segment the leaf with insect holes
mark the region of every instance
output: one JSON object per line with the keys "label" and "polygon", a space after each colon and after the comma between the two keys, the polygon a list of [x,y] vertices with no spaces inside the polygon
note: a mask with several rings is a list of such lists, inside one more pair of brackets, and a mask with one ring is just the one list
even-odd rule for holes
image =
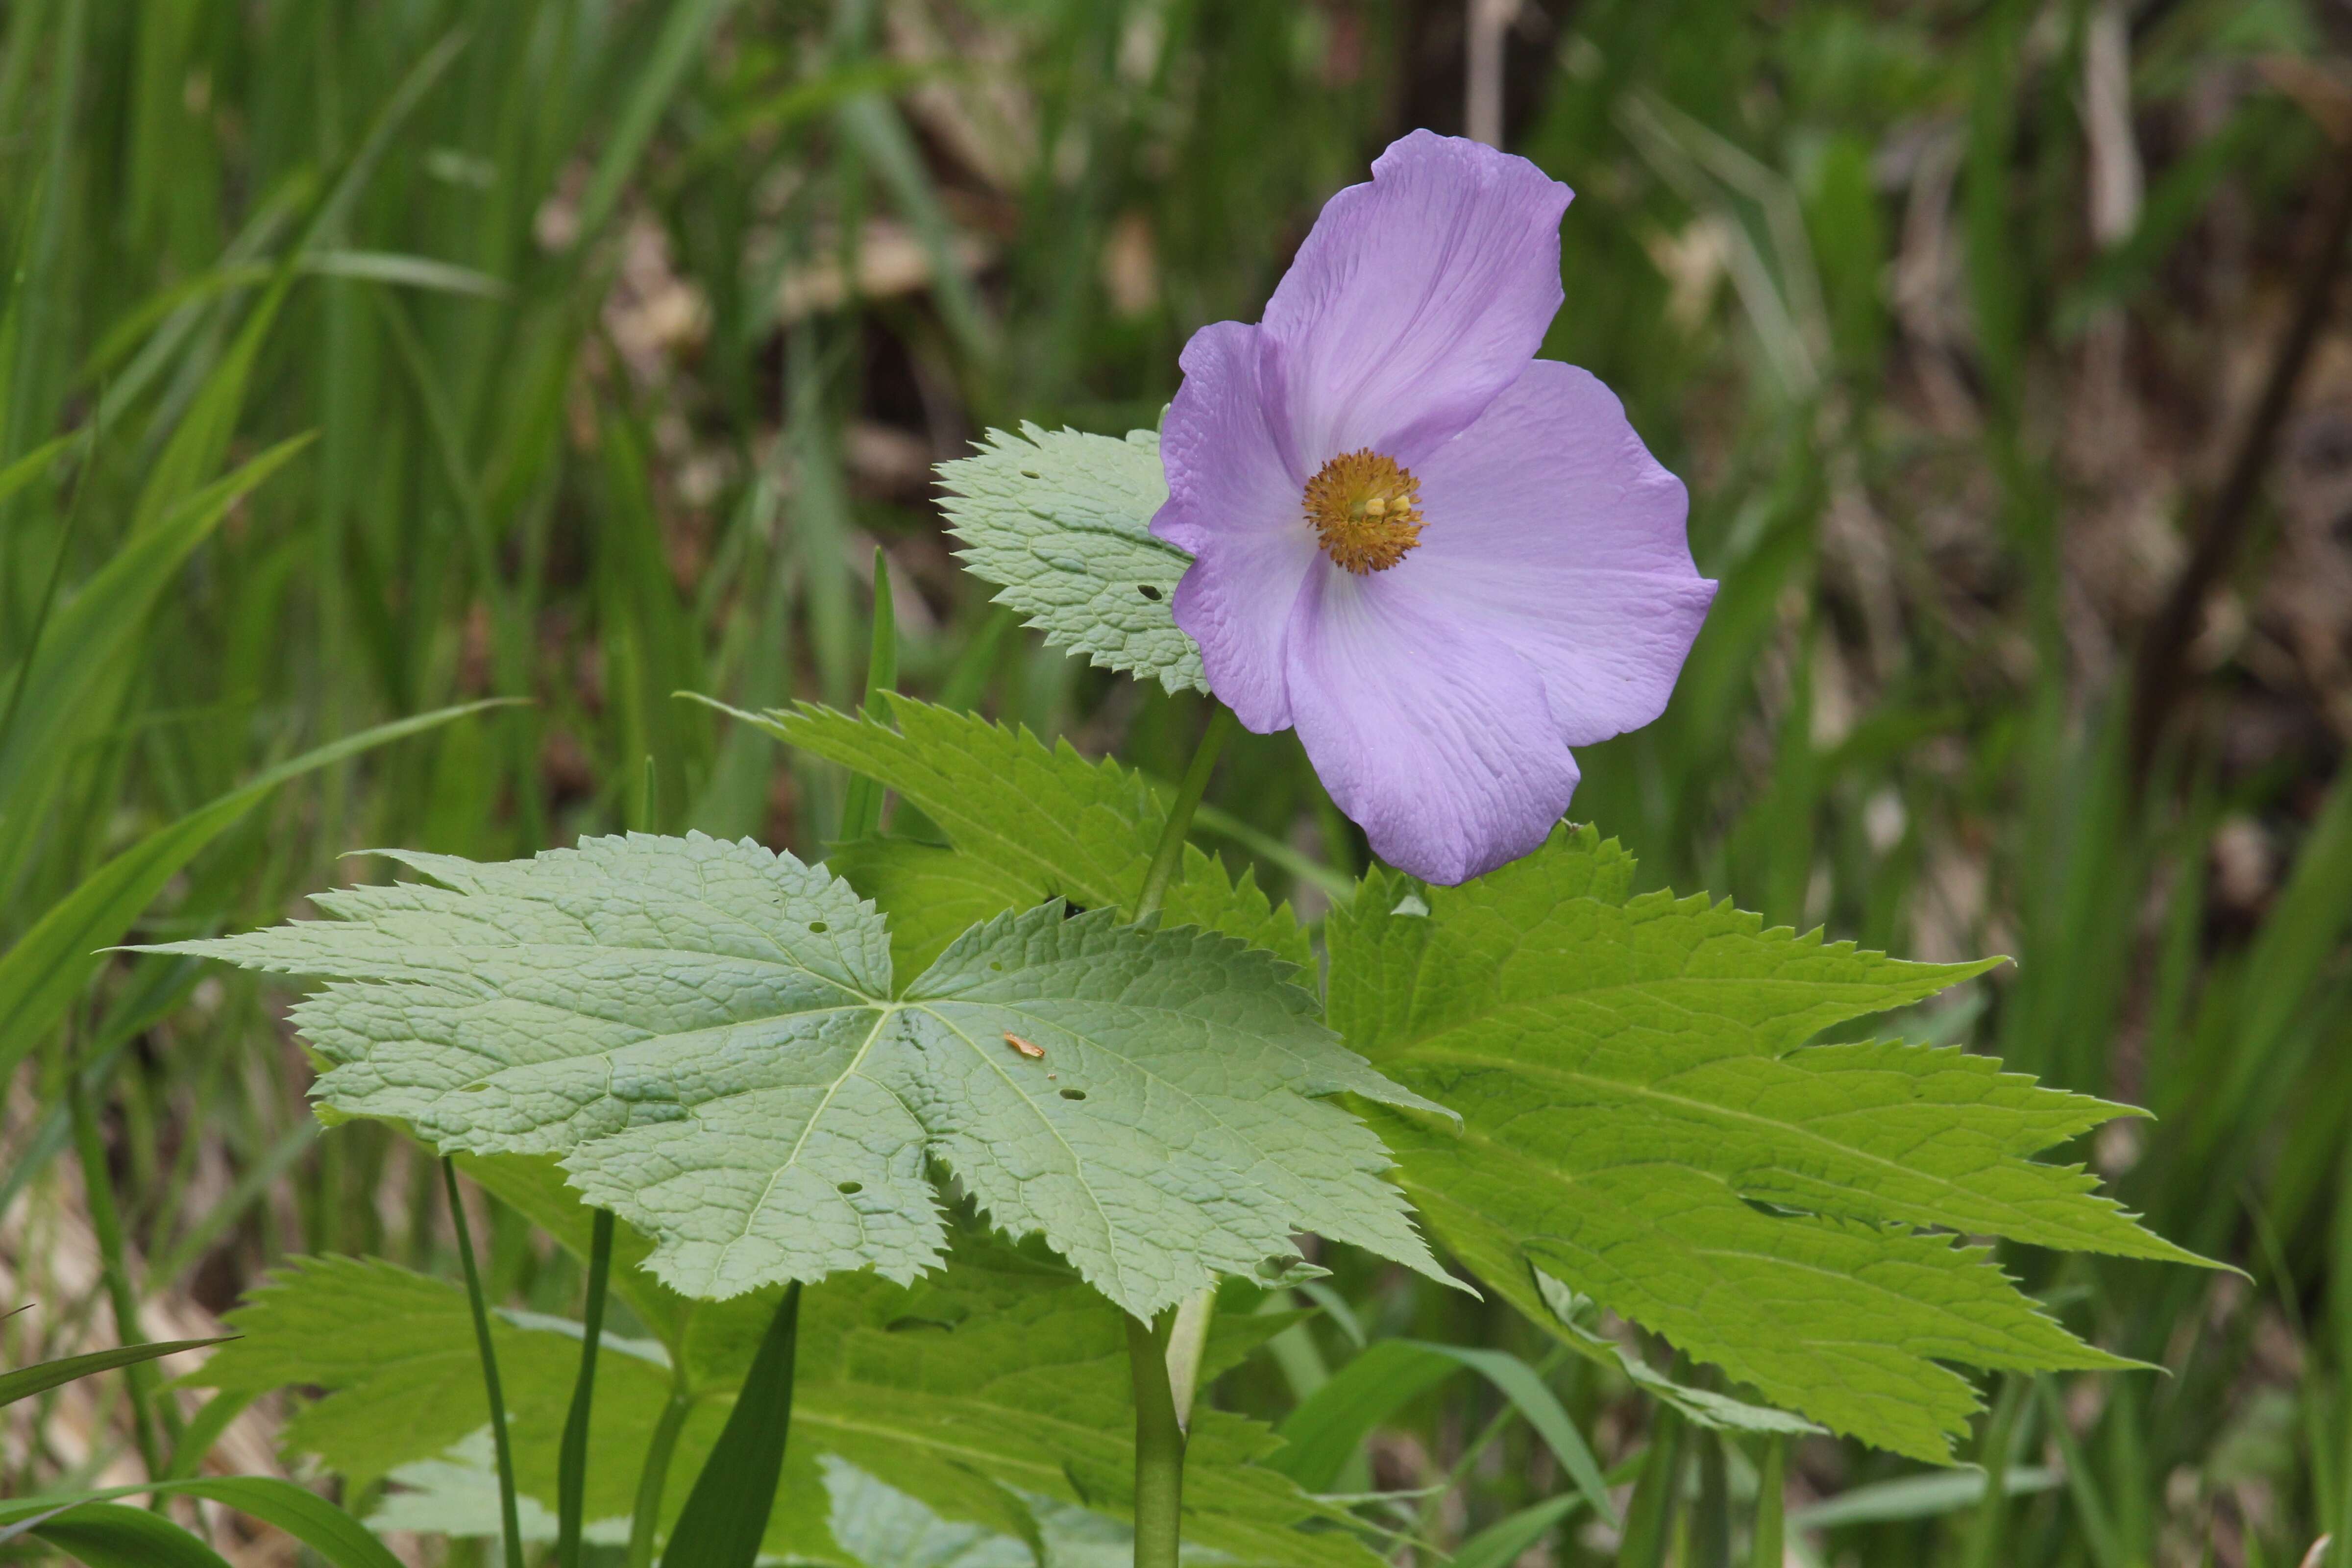
{"label": "leaf with insect holes", "polygon": [[294,1008],[293,1020],[328,1067],[313,1092],[338,1114],[400,1120],[443,1152],[560,1154],[582,1192],[657,1238],[650,1267],[686,1294],[716,1297],[867,1266],[903,1282],[936,1264],[943,1240],[934,1160],[1013,1235],[1039,1234],[1116,1303],[1147,1318],[1229,1273],[1248,1274],[1294,1255],[1293,1235],[1311,1230],[1445,1279],[1412,1226],[1377,1138],[1329,1096],[1345,1093],[1433,1110],[1341,1048],[1281,959],[1194,926],[1156,931],[1048,903],[970,930],[896,997],[884,920],[841,879],[751,843],[629,835],[499,865],[406,852],[394,857],[438,883],[341,889],[313,900],[330,919],[164,948],[331,982]]}
{"label": "leaf with insect holes", "polygon": [[[1087,1504],[1119,1516],[1129,1510],[1133,1422],[1120,1312],[1050,1258],[958,1229],[944,1274],[902,1287],[866,1274],[839,1277],[803,1294],[792,1437],[763,1551],[784,1559],[860,1568],[857,1533],[841,1534],[828,1479],[845,1464],[881,1476],[937,1515],[1008,1537],[1031,1533],[1036,1507]],[[290,1386],[313,1393],[283,1429],[285,1446],[354,1482],[382,1475],[421,1482],[489,1524],[497,1513],[478,1509],[487,1412],[461,1289],[385,1263],[320,1257],[291,1260],[229,1315],[242,1337],[185,1382],[251,1394]],[[616,1238],[614,1288],[662,1332],[658,1342],[607,1337],[599,1364],[585,1512],[610,1537],[633,1506],[637,1468],[675,1386],[689,1400],[664,1495],[668,1523],[717,1438],[775,1298],[772,1290],[722,1305],[685,1302],[626,1265],[652,1245],[624,1227]],[[1265,1427],[1234,1415],[1202,1410],[1187,1449],[1186,1539],[1241,1563],[1276,1568],[1374,1568],[1379,1560],[1344,1533],[1299,1531],[1337,1513],[1259,1462],[1277,1445]],[[492,1321],[522,1499],[553,1510],[560,1436],[577,1364],[579,1325],[528,1313],[501,1313]],[[587,1214],[540,1163],[503,1158],[467,1167],[536,1218],[552,1203],[560,1239],[584,1246]],[[1226,1370],[1290,1318],[1221,1315],[1204,1363],[1210,1375]],[[393,1519],[417,1519],[415,1498]]]}
{"label": "leaf with insect holes", "polygon": [[1167,690],[1208,690],[1197,646],[1172,621],[1175,585],[1192,562],[1189,553],[1150,534],[1148,524],[1168,494],[1156,433],[1138,430],[1122,438],[1063,430],[1050,432],[1025,422],[1017,437],[992,428],[975,456],[939,465],[943,506],[965,565],[976,575],[1001,587],[995,600],[1017,611],[1053,645],[1085,654],[1097,665],[1159,679]]}
{"label": "leaf with insect holes", "polygon": [[1943,1363],[2026,1370],[2128,1365],[2078,1341],[2016,1290],[1980,1247],[1958,1245],[1949,1232],[2186,1263],[2200,1260],[2138,1227],[2080,1168],[2039,1164],[2029,1157],[2130,1110],[2042,1087],[1984,1057],[1885,1041],[1805,1046],[1822,1028],[1913,1004],[1992,966],[1915,964],[1792,932],[1702,897],[1631,896],[1633,861],[1590,828],[1559,830],[1538,853],[1463,887],[1419,889],[1377,876],[1330,922],[1329,1019],[1382,1071],[1459,1111],[1466,1126],[1440,1128],[1397,1110],[1370,1108],[1428,1226],[1477,1276],[1545,1322],[1536,1268],[1828,1426],[1912,1456],[1941,1461],[1976,1405],[1972,1389]]}
{"label": "leaf with insect holes", "polygon": [[[884,784],[923,812],[951,840],[952,852],[892,849],[886,863],[864,847],[852,847],[840,872],[894,912],[911,904],[927,931],[965,913],[997,912],[1058,897],[1087,909],[1131,909],[1166,824],[1166,807],[1142,775],[1111,762],[1085,760],[1065,740],[1050,747],[1029,732],[892,694],[886,699],[890,722],[811,705],[768,713],[755,721],[789,744],[842,764]],[[1311,945],[1287,904],[1274,906],[1247,870],[1236,880],[1213,858],[1190,846],[1162,909],[1163,924],[1199,924],[1278,954],[1303,968],[1312,964]],[[936,893],[950,913],[921,911],[923,900]]]}

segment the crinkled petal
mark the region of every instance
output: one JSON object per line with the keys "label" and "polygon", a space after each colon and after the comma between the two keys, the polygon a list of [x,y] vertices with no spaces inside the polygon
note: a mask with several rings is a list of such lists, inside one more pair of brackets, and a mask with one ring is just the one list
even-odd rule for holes
{"label": "crinkled petal", "polygon": [[1393,572],[1356,577],[1319,561],[1308,578],[1286,649],[1290,695],[1297,732],[1318,775],[1340,808],[1365,829],[1374,851],[1389,863],[1433,883],[1456,884],[1536,849],[1566,809],[1580,775],[1549,713],[1538,674],[1506,641],[1513,627],[1460,619],[1414,591]]}
{"label": "crinkled petal", "polygon": [[1425,523],[1420,547],[1389,574],[1453,619],[1490,628],[1539,670],[1551,714],[1566,745],[1590,744],[1652,722],[1662,712],[1717,589],[1696,570],[1687,544],[1685,488],[1653,458],[1626,420],[1620,402],[1597,378],[1577,367],[1538,360],[1470,426],[1431,454],[1417,469]]}
{"label": "crinkled petal", "polygon": [[1280,410],[1264,392],[1264,366],[1272,347],[1256,326],[1224,321],[1203,328],[1190,340],[1180,362],[1185,377],[1162,425],[1161,451],[1171,495],[1151,521],[1152,533],[1193,553],[1195,560],[1181,580],[1171,603],[1176,624],[1200,646],[1211,689],[1255,732],[1272,732],[1292,724],[1283,669],[1283,638],[1302,582],[1319,552],[1302,511],[1301,485],[1292,479],[1278,452],[1273,426]]}
{"label": "crinkled petal", "polygon": [[1561,302],[1559,225],[1572,193],[1527,161],[1473,142],[1417,131],[1392,144],[1372,166],[1373,181],[1341,190],[1327,205],[1265,311],[1264,327],[1281,345],[1278,368],[1288,427],[1285,455],[1301,484],[1334,455],[1368,447],[1411,466],[1430,448],[1463,429],[1526,368]]}

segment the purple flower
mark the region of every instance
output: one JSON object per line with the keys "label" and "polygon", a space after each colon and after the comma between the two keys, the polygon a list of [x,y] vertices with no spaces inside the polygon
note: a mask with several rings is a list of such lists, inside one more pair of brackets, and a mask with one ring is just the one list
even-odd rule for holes
{"label": "purple flower", "polygon": [[1329,793],[1390,864],[1436,883],[1458,883],[1534,849],[1566,809],[1580,775],[1569,750],[1649,723],[1662,711],[1717,586],[1698,576],[1686,544],[1685,488],[1643,448],[1613,395],[1584,370],[1532,358],[1562,300],[1558,226],[1571,193],[1523,159],[1422,130],[1392,144],[1372,166],[1373,178],[1330,199],[1257,324],[1217,322],[1192,337],[1161,439],[1170,495],[1151,531],[1195,555],[1172,600],[1176,623],[1200,644],[1212,689],[1257,733],[1294,726]]}

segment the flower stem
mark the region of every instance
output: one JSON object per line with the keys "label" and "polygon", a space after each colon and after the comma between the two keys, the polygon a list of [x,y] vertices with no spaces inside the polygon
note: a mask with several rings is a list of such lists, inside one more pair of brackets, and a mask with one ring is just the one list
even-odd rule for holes
{"label": "flower stem", "polygon": [[604,1318],[615,1222],[612,1211],[599,1208],[593,1215],[580,1364],[573,1396],[562,1437],[559,1468],[557,1561],[561,1568],[581,1568],[585,1471],[595,1374]]}
{"label": "flower stem", "polygon": [[442,1163],[445,1187],[464,1273],[490,1414],[507,1568],[525,1568],[510,1444],[500,1381],[489,1324],[486,1299],[477,1266],[468,1223],[460,1198],[453,1159],[444,1156]]}
{"label": "flower stem", "polygon": [[1185,1433],[1171,1391],[1165,1345],[1156,1326],[1129,1315],[1127,1328],[1136,1411],[1136,1449],[1134,1498],[1134,1568],[1176,1568],[1179,1563]]}
{"label": "flower stem", "polygon": [[1157,913],[1181,868],[1183,852],[1193,815],[1200,804],[1219,755],[1236,721],[1231,708],[1213,700],[1211,717],[1171,807],[1165,828],[1134,908],[1133,918],[1138,923]]}

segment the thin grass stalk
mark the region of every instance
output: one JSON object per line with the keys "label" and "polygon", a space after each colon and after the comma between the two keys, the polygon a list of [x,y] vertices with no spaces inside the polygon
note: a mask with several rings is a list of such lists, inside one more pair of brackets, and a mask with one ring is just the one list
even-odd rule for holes
{"label": "thin grass stalk", "polygon": [[1700,1431],[1694,1434],[1696,1439],[1699,1489],[1693,1507],[1689,1545],[1685,1560],[1691,1568],[1731,1568],[1731,1521],[1727,1467],[1723,1438],[1717,1431]]}
{"label": "thin grass stalk", "polygon": [[[114,1319],[118,1343],[126,1346],[144,1342],[139,1324],[137,1296],[127,1273],[120,1216],[90,1090],[70,1056],[70,1047],[60,1045],[59,1055],[77,1153],[82,1170],[85,1199],[100,1253],[102,1281]],[[142,1363],[124,1369],[135,1444],[148,1477],[158,1479],[164,1475],[163,1449],[158,1438],[152,1368]],[[162,1512],[167,1500],[161,1493],[151,1496],[150,1506]]]}
{"label": "thin grass stalk", "polygon": [[509,1435],[488,1310],[470,1236],[470,1229],[459,1194],[454,1162],[446,1155],[441,1161],[445,1190],[463,1268],[490,1415],[500,1503],[506,1568],[525,1568]]}
{"label": "thin grass stalk", "polygon": [[557,1560],[562,1568],[581,1568],[585,1506],[585,1472],[595,1375],[604,1315],[615,1220],[611,1211],[599,1208],[593,1215],[580,1368],[562,1440],[559,1458]]}
{"label": "thin grass stalk", "polygon": [[[880,707],[881,694],[896,689],[898,642],[887,557],[878,545],[874,553],[872,639],[863,704],[865,712],[878,719],[885,717]],[[884,786],[862,773],[852,776],[845,795],[837,841],[850,843],[878,832],[885,795]]]}
{"label": "thin grass stalk", "polygon": [[1969,1568],[1994,1568],[2004,1561],[2001,1554],[2009,1511],[2008,1472],[2011,1438],[2021,1415],[2030,1381],[2013,1374],[2005,1376],[1979,1443],[1978,1460],[1985,1477],[1985,1489],[1969,1539],[1965,1562]]}
{"label": "thin grass stalk", "polygon": [[631,1532],[625,1557],[626,1568],[651,1568],[659,1513],[677,1437],[694,1400],[684,1385],[682,1366],[675,1372],[671,1395],[656,1425],[642,1468],[633,1507]]}
{"label": "thin grass stalk", "polygon": [[1785,1507],[1787,1438],[1776,1436],[1766,1438],[1763,1462],[1759,1469],[1759,1489],[1750,1553],[1751,1568],[1785,1568]]}
{"label": "thin grass stalk", "polygon": [[1648,1454],[1626,1510],[1626,1531],[1619,1558],[1620,1568],[1663,1568],[1674,1531],[1685,1438],[1684,1417],[1671,1408],[1661,1404],[1654,1408]]}

